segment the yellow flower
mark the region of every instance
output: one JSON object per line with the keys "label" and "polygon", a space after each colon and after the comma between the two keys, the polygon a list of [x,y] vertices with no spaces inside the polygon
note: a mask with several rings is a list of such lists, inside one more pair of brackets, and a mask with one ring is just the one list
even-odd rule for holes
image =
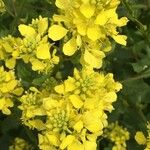
{"label": "yellow flower", "polygon": [[16,59],[19,59],[21,45],[21,41],[22,42],[20,38],[15,38],[9,35],[10,36],[5,37],[1,39],[0,40],[0,60],[6,61],[5,62],[6,67],[10,68],[8,69],[13,69],[15,67],[16,63]]}
{"label": "yellow flower", "polygon": [[0,92],[5,93],[10,93],[8,92],[12,93],[14,89],[15,89],[18,83],[18,82],[15,78],[15,76],[14,71],[8,71],[8,72],[3,69],[5,68],[1,67],[0,68],[0,77],[1,75],[0,84]]}
{"label": "yellow flower", "polygon": [[146,138],[143,133],[143,132],[138,131],[137,133],[136,131],[135,139],[137,142],[137,143],[141,145],[142,143],[143,145],[146,144]]}
{"label": "yellow flower", "polygon": [[114,142],[114,145],[112,149],[115,150],[126,150],[126,141],[129,140],[130,136],[129,137],[129,133],[126,128],[122,128],[124,127],[118,125],[118,122],[113,123],[109,124],[109,126],[105,129],[104,134],[104,136],[110,140],[112,142]]}
{"label": "yellow flower", "polygon": [[[60,40],[60,39],[64,38],[63,51],[65,55],[70,56],[74,54],[77,50],[81,50],[82,65],[85,66],[89,65],[93,68],[100,68],[102,64],[102,59],[106,56],[103,52],[106,47],[106,42],[108,45],[109,41],[109,37],[111,37],[118,43],[124,45],[126,45],[126,41],[127,37],[124,35],[119,35],[119,32],[117,31],[117,27],[121,27],[126,25],[128,21],[129,20],[125,17],[118,19],[118,14],[117,16],[116,10],[120,2],[119,0],[115,1],[111,0],[106,0],[106,2],[87,0],[89,1],[75,0],[77,1],[66,0],[64,1],[60,0],[56,0],[55,5],[61,10],[59,15],[54,15],[53,18],[53,23],[51,27],[49,29],[49,38],[50,38],[54,41]],[[95,45],[91,46],[91,42],[95,43],[96,46],[97,44],[97,48],[95,51]],[[87,58],[91,57],[91,62],[88,62],[90,59]],[[109,49],[110,51],[111,47],[109,44]],[[79,40],[79,36],[80,38],[80,42],[78,42]]]}
{"label": "yellow flower", "polygon": [[83,69],[81,72],[76,69],[74,69],[74,76],[72,77],[67,77],[69,78],[63,82],[65,83],[56,86],[55,89],[56,92],[60,94],[64,95],[68,97],[72,105],[76,108],[81,108],[83,107],[87,109],[102,108],[103,110],[112,111],[113,109],[112,103],[115,101],[116,101],[117,97],[116,92],[118,92],[122,87],[123,86],[119,83],[114,81],[113,76],[112,74],[108,74],[105,76],[96,72],[92,71],[94,70]]}
{"label": "yellow flower", "polygon": [[15,106],[14,105],[11,99],[7,98],[3,98],[5,97],[1,98],[0,99],[0,110],[2,110],[2,113],[8,115],[12,114],[11,113],[11,111],[7,108],[11,107]]}
{"label": "yellow flower", "polygon": [[43,130],[45,128],[44,123],[39,119],[34,118],[37,116],[44,116],[45,114],[45,110],[44,110],[40,107],[42,103],[42,97],[43,95],[35,88],[30,88],[30,92],[26,92],[26,94],[24,95],[19,99],[21,103],[22,104],[17,107],[21,110],[22,110],[22,115],[21,119],[25,125],[29,127],[30,128],[37,128],[39,130]]}
{"label": "yellow flower", "polygon": [[23,150],[21,149],[26,150],[32,150],[33,147],[30,145],[28,145],[30,144],[23,139],[18,137],[17,136],[14,140],[14,142],[10,147],[9,145],[9,150]]}
{"label": "yellow flower", "polygon": [[136,142],[140,145],[145,145],[146,146],[144,150],[149,150],[150,148],[150,124],[148,121],[147,126],[147,131],[148,135],[146,137],[143,132],[139,131],[136,132],[135,138]]}
{"label": "yellow flower", "polygon": [[11,114],[11,111],[7,108],[12,107],[13,107],[14,103],[13,105],[13,95],[20,96],[22,94],[23,90],[20,86],[18,81],[15,79],[15,75],[14,71],[10,70],[12,71],[6,71],[5,72],[4,67],[0,67],[0,109],[4,114],[9,115]]}
{"label": "yellow flower", "polygon": [[[56,64],[59,62],[59,58],[54,54],[56,54],[56,50],[51,47],[53,45],[49,43],[48,38],[48,18],[43,18],[40,16],[39,15],[39,19],[33,19],[31,24],[28,25],[20,24],[18,28],[20,32],[23,37],[22,42],[20,56],[24,61],[26,63],[30,62],[32,64],[32,68],[34,71],[43,72],[48,73],[46,72],[51,72],[51,71],[55,64]],[[52,53],[51,51],[52,49]]]}
{"label": "yellow flower", "polygon": [[107,117],[105,118],[103,118],[103,114],[104,112],[97,110],[91,110],[93,111],[88,111],[83,114],[83,121],[84,125],[90,132],[95,133],[101,131],[107,124],[104,123]]}

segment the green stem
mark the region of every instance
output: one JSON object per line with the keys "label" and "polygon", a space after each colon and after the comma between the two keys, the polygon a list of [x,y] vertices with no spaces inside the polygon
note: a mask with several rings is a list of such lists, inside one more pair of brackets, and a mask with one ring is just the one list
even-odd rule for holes
{"label": "green stem", "polygon": [[148,7],[147,8],[149,7],[145,5],[132,5],[132,8],[131,5],[129,5],[129,4],[126,0],[122,0],[122,2],[124,6],[127,10],[128,12],[128,16],[129,14],[128,18],[136,24],[140,32],[142,33],[143,37],[145,37],[149,44],[150,42],[150,38],[149,40],[148,32],[144,25],[138,20],[137,19],[134,15],[133,9],[131,9],[135,6],[137,6],[137,8],[142,7],[146,7],[144,8]]}
{"label": "green stem", "polygon": [[133,8],[140,9],[148,9],[148,6],[143,4],[136,4],[132,6]]}
{"label": "green stem", "polygon": [[150,74],[142,74],[144,75],[140,75],[126,79],[120,82],[123,83],[130,82],[131,81],[140,80],[141,79],[150,77]]}
{"label": "green stem", "polygon": [[14,13],[14,16],[17,17],[17,13],[15,5],[15,0],[12,0],[12,5]]}
{"label": "green stem", "polygon": [[120,82],[123,83],[131,81],[140,80],[141,79],[150,77],[150,66],[148,66],[148,67],[135,76],[129,78],[122,81]]}

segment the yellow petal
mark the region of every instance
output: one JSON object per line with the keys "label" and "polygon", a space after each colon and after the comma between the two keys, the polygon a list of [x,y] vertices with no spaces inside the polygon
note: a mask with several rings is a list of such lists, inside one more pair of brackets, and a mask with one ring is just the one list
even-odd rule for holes
{"label": "yellow petal", "polygon": [[14,90],[14,89],[17,85],[17,81],[16,80],[12,80],[8,82],[5,86],[6,87],[2,87],[1,91],[4,93]]}
{"label": "yellow petal", "polygon": [[104,126],[103,123],[102,125],[103,120],[100,120],[102,119],[96,114],[100,112],[98,111],[99,112],[89,111],[85,113],[83,117],[83,122],[85,127],[91,132],[97,132],[102,130]]}
{"label": "yellow petal", "polygon": [[80,35],[77,35],[77,37],[76,42],[78,47],[81,47],[82,43],[82,40]]}
{"label": "yellow petal", "polygon": [[18,29],[19,27],[19,32],[20,32],[22,36],[34,36],[36,34],[36,30],[35,32],[34,28],[31,27],[23,24],[19,25]]}
{"label": "yellow petal", "polygon": [[83,102],[82,101],[78,95],[71,95],[69,98],[71,102],[75,108],[81,108],[83,106]]}
{"label": "yellow petal", "polygon": [[106,11],[101,11],[97,17],[94,23],[102,26],[108,21],[108,17]]}
{"label": "yellow petal", "polygon": [[3,108],[5,109],[2,109],[3,114],[10,115],[11,113],[11,111],[7,108]]}
{"label": "yellow petal", "polygon": [[74,73],[73,73],[76,80],[79,80],[81,78],[80,75],[79,71],[75,68],[74,69]]}
{"label": "yellow petal", "polygon": [[2,43],[3,46],[6,52],[10,53],[13,52],[14,49],[10,46],[10,44],[3,42],[5,43]]}
{"label": "yellow petal", "polygon": [[37,58],[42,59],[50,59],[50,50],[49,52],[50,48],[50,46],[47,42],[46,44],[41,44],[37,47],[37,51],[36,54]]}
{"label": "yellow petal", "polygon": [[107,102],[111,103],[115,101],[116,101],[117,97],[117,96],[115,92],[109,92],[102,98]]}
{"label": "yellow petal", "polygon": [[49,38],[50,38],[54,41],[60,40],[61,39],[67,34],[68,30],[63,27],[59,25],[54,25],[50,27],[48,33]]}
{"label": "yellow petal", "polygon": [[54,14],[53,16],[53,20],[56,22],[68,22],[69,20],[70,19],[63,15],[58,15]]}
{"label": "yellow petal", "polygon": [[2,110],[5,105],[5,103],[6,103],[4,98],[1,98],[0,101],[0,110]]}
{"label": "yellow petal", "polygon": [[97,145],[96,142],[86,141],[84,143],[85,150],[96,150]]}
{"label": "yellow petal", "polygon": [[70,78],[64,82],[65,88],[65,92],[69,92],[73,91],[76,87],[75,88],[74,80],[71,78]]}
{"label": "yellow petal", "polygon": [[104,38],[105,36],[102,32],[100,28],[96,25],[95,26],[89,27],[87,30],[87,34],[88,38],[92,40],[93,41],[95,41],[99,39],[100,38]]}
{"label": "yellow petal", "polygon": [[73,143],[69,145],[67,150],[85,150],[83,144],[81,142],[77,141],[73,142]]}
{"label": "yellow petal", "polygon": [[18,96],[22,95],[22,94],[24,90],[24,89],[20,87],[21,88],[17,88],[13,90],[13,94],[17,95]]}
{"label": "yellow petal", "polygon": [[10,68],[8,69],[13,69],[15,67],[16,63],[16,59],[12,58],[8,59],[7,59],[5,63],[6,67]]}
{"label": "yellow petal", "polygon": [[35,120],[30,120],[29,123],[32,127],[38,129],[40,131],[45,129],[44,123],[40,120],[38,119],[33,119]]}
{"label": "yellow petal", "polygon": [[48,27],[48,20],[49,19],[45,18],[40,17],[38,24],[38,33],[43,34],[45,33]]}
{"label": "yellow petal", "polygon": [[49,98],[44,98],[43,101],[43,105],[44,109],[49,110],[53,109],[59,106],[59,104],[57,100],[53,100],[52,98],[48,97]]}
{"label": "yellow petal", "polygon": [[81,120],[77,122],[73,127],[77,132],[80,132],[83,127],[83,122]]}
{"label": "yellow petal", "polygon": [[102,26],[106,24],[110,19],[111,17],[113,22],[113,18],[115,18],[116,20],[117,16],[117,15],[115,11],[116,11],[116,8],[113,9],[109,9],[105,11],[101,11],[97,17],[94,23]]}
{"label": "yellow petal", "polygon": [[58,8],[62,9],[66,9],[68,5],[68,0],[56,0],[55,4]]}
{"label": "yellow petal", "polygon": [[116,35],[115,37],[115,35],[111,37],[118,43],[125,46],[127,42],[126,43],[127,36],[123,35]]}
{"label": "yellow petal", "polygon": [[79,34],[83,36],[87,35],[86,34],[87,27],[85,23],[80,23],[78,24],[77,25],[77,29]]}
{"label": "yellow petal", "polygon": [[45,67],[45,65],[40,61],[36,59],[32,61],[31,60],[32,68],[34,71],[40,70],[43,70]]}
{"label": "yellow petal", "polygon": [[84,3],[89,3],[91,1],[89,0],[80,0]]}
{"label": "yellow petal", "polygon": [[55,135],[53,135],[47,134],[47,137],[50,143],[55,146],[59,146],[59,141],[57,136]]}
{"label": "yellow petal", "polygon": [[73,38],[71,39],[66,43],[65,43],[63,47],[63,51],[65,55],[69,56],[73,55],[76,51],[77,49],[77,45],[76,40],[77,39]]}
{"label": "yellow petal", "polygon": [[122,17],[121,19],[117,20],[116,20],[115,24],[117,24],[117,26],[122,27],[120,26],[125,26],[127,24],[128,20],[126,17]]}
{"label": "yellow petal", "polygon": [[91,18],[93,15],[95,11],[95,9],[94,5],[88,4],[90,3],[85,3],[87,4],[82,4],[80,8],[80,12],[87,18]]}
{"label": "yellow petal", "polygon": [[102,60],[98,58],[97,58],[91,53],[87,50],[86,50],[83,57],[84,57],[84,61],[90,66],[94,68],[100,68],[101,66],[101,62]]}
{"label": "yellow petal", "polygon": [[60,94],[64,94],[65,90],[64,89],[64,85],[63,84],[61,85],[55,86],[55,88],[54,88],[56,92]]}
{"label": "yellow petal", "polygon": [[13,107],[14,105],[13,101],[10,99],[9,98],[5,99],[6,102],[6,106],[9,107]]}
{"label": "yellow petal", "polygon": [[60,146],[61,149],[64,149],[74,141],[75,137],[71,135],[69,135],[65,138],[64,138]]}

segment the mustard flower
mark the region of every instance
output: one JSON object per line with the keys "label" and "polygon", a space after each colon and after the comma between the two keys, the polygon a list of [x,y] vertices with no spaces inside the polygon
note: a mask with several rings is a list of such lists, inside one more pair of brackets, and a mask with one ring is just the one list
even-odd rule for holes
{"label": "mustard flower", "polygon": [[135,135],[135,139],[138,144],[141,145],[145,145],[146,146],[144,150],[149,150],[150,148],[150,124],[148,121],[147,127],[147,131],[148,135],[146,137],[142,131],[137,131]]}
{"label": "mustard flower", "polygon": [[49,97],[43,98],[43,105],[41,106],[45,111],[46,120],[44,124],[45,127],[39,135],[39,148],[43,150],[48,149],[65,149],[72,150],[76,149],[87,150],[96,150],[97,144],[96,146],[96,141],[98,136],[102,135],[103,131],[103,128],[107,126],[107,116],[105,111],[112,111],[112,104],[116,99],[116,92],[120,90],[121,84],[114,81],[111,74],[106,75],[100,74],[91,70],[82,70],[81,72],[76,69],[75,68],[73,77],[68,77],[68,79],[64,81],[64,83],[55,87],[56,93],[51,93]]}
{"label": "mustard flower", "polygon": [[72,77],[69,76],[67,80],[64,81],[64,83],[59,85],[55,87],[55,91],[58,93],[68,97],[70,100],[70,101],[75,108],[79,108],[84,107],[87,109],[91,109],[100,106],[98,107],[102,107],[105,110],[111,111],[112,109],[111,105],[116,99],[117,98],[116,93],[117,92],[122,88],[122,85],[119,83],[114,81],[113,76],[112,74],[108,74],[105,76],[104,74],[93,71],[94,70],[83,69],[81,72],[76,69],[74,69],[74,76]]}
{"label": "mustard flower", "polygon": [[53,67],[53,66],[59,62],[59,58],[55,55],[56,53],[56,49],[53,49],[53,51],[51,51],[52,47],[52,43],[51,45],[48,41],[47,31],[48,27],[48,19],[46,18],[42,18],[40,15],[39,19],[33,19],[31,24],[27,25],[21,24],[18,26],[20,33],[23,37],[22,41],[21,52],[21,57],[24,61],[26,63],[30,62],[32,64],[32,68],[34,71],[38,71],[43,72],[41,71],[50,72]]}
{"label": "mustard flower", "polygon": [[[83,115],[83,114],[79,112],[76,108],[72,107],[68,102],[68,101],[62,98],[58,95],[50,95],[52,96],[43,99],[43,109],[45,109],[47,118],[45,123],[46,129],[42,131],[42,132],[39,136],[39,148],[43,150],[48,149],[66,149],[72,150],[75,148],[84,149],[88,150],[87,146],[88,147],[93,148],[91,149],[96,150],[96,140],[98,135],[100,135],[99,130],[100,129],[97,129],[93,131],[92,130],[90,131],[94,133],[88,133],[88,129],[86,129],[86,127],[90,129],[89,130],[93,128],[94,130],[94,123],[96,123],[95,127],[99,126],[98,121],[101,119],[97,117],[96,119],[95,119],[90,116],[90,120],[88,115],[91,115],[92,112],[86,112],[88,113]],[[84,121],[82,121],[82,115],[84,119]],[[92,121],[94,121],[95,120],[95,121],[92,126]],[[96,114],[95,112],[95,116],[99,113],[97,112]],[[84,123],[86,123],[85,125],[84,127]]]}
{"label": "mustard flower", "polygon": [[18,137],[17,136],[14,140],[13,144],[10,146],[9,145],[9,150],[33,150],[32,146],[27,142],[23,139]]}
{"label": "mustard flower", "polygon": [[0,40],[0,60],[6,61],[5,62],[6,67],[10,68],[8,69],[12,69],[14,68],[16,64],[16,60],[20,58],[21,46],[22,41],[21,38],[17,38],[13,37],[10,35],[8,35],[8,36],[1,39]]}
{"label": "mustard flower", "polygon": [[39,140],[39,148],[43,150],[48,149],[64,149],[73,150],[76,148],[83,150],[96,150],[97,145],[96,142],[98,136],[102,135],[104,128],[108,125],[107,120],[107,115],[105,111],[111,111],[113,108],[112,104],[117,98],[116,94],[122,87],[120,83],[114,81],[112,74],[103,75],[103,73],[99,73],[92,70],[84,69],[80,71],[74,68],[74,73],[73,77],[69,76],[63,83],[54,87],[54,90],[50,90],[50,92],[48,88],[49,93],[41,89],[39,90],[32,86],[29,91],[25,92],[25,93],[20,99],[21,103],[19,107],[22,111],[22,115],[21,119],[25,125],[32,129],[34,128],[40,131],[38,138]]}
{"label": "mustard flower", "polygon": [[[104,51],[108,51],[111,50],[111,45],[109,41],[109,37],[113,38],[118,44],[126,45],[126,41],[127,37],[124,35],[119,35],[117,28],[125,25],[129,20],[125,17],[118,19],[118,14],[117,16],[116,10],[121,0],[108,0],[104,1],[90,0],[85,1],[83,0],[77,0],[73,1],[69,0],[56,0],[55,4],[60,9],[60,15],[53,15],[53,23],[49,30],[49,36],[53,41],[57,41],[63,38],[65,43],[63,46],[63,51],[65,55],[70,56],[74,54],[77,50],[81,49],[83,60],[94,68],[101,68],[101,61],[105,56]],[[92,58],[91,65],[87,60],[87,58]],[[91,43],[95,43],[92,46]]]}
{"label": "mustard flower", "polygon": [[118,125],[118,122],[114,122],[116,123],[111,123],[106,129],[104,133],[104,136],[110,140],[110,141],[114,143],[114,147],[113,145],[112,150],[126,150],[126,141],[129,140],[130,136],[129,137],[129,133],[126,128],[121,127],[123,126]]}
{"label": "mustard flower", "polygon": [[44,125],[42,121],[43,120],[37,119],[35,118],[38,116],[43,116],[45,115],[45,111],[40,107],[42,103],[42,96],[43,96],[36,88],[32,87],[29,91],[24,94],[19,100],[21,103],[18,107],[21,111],[22,109],[22,115],[21,119],[23,123],[24,124],[30,128],[32,129],[37,128],[38,130],[42,130],[44,129]]}
{"label": "mustard flower", "polygon": [[13,101],[9,98],[2,97],[1,99],[0,97],[0,110],[2,110],[2,113],[8,115],[12,114],[11,113],[11,111],[7,108],[12,107],[14,106]]}
{"label": "mustard flower", "polygon": [[0,67],[0,109],[3,113],[7,115],[11,114],[11,111],[7,108],[12,107],[13,107],[14,103],[13,105],[13,95],[17,95],[18,96],[22,94],[23,90],[19,85],[19,81],[15,79],[15,76],[14,71],[10,70],[12,71],[6,71],[5,72],[4,67]]}

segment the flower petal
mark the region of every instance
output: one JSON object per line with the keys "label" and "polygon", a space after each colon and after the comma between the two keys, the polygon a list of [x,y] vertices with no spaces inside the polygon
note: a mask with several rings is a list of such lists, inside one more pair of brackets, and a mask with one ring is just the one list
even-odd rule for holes
{"label": "flower petal", "polygon": [[37,51],[36,54],[37,58],[42,59],[50,59],[50,51],[49,53],[50,46],[47,42],[46,44],[41,44],[37,47]]}
{"label": "flower petal", "polygon": [[71,95],[69,98],[71,102],[75,108],[81,108],[83,106],[83,102],[82,101],[78,95]]}
{"label": "flower petal", "polygon": [[71,135],[69,135],[65,138],[64,138],[60,146],[60,149],[64,149],[74,141],[75,137]]}
{"label": "flower petal", "polygon": [[75,38],[70,39],[65,45],[64,43],[63,50],[64,54],[68,56],[70,56],[74,54],[76,52],[77,48],[77,43]]}
{"label": "flower petal", "polygon": [[87,34],[88,38],[92,40],[93,41],[95,41],[99,39],[100,38],[104,38],[105,36],[102,32],[100,28],[96,25],[95,26],[89,27],[87,30]]}
{"label": "flower petal", "polygon": [[82,4],[80,8],[80,12],[87,18],[91,18],[93,15],[95,11],[95,9],[94,5],[88,4],[90,3],[85,3],[87,4]]}
{"label": "flower petal", "polygon": [[19,25],[18,29],[19,27],[19,32],[20,32],[22,36],[34,36],[36,33],[35,29],[29,26],[22,24],[20,25]]}
{"label": "flower petal", "polygon": [[68,30],[63,27],[59,25],[54,25],[50,27],[48,33],[49,38],[50,38],[54,41],[60,40],[61,39],[67,34]]}
{"label": "flower petal", "polygon": [[115,37],[115,35],[111,37],[118,43],[122,45],[126,46],[126,45],[127,41],[126,43],[127,36],[123,35],[116,35]]}

